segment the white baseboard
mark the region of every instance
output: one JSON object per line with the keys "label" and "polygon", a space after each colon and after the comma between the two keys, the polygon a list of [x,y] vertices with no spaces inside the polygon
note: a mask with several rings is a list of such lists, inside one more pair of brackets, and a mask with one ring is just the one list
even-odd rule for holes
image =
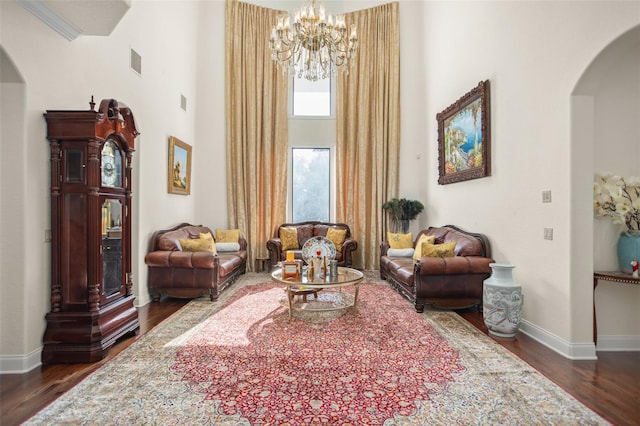
{"label": "white baseboard", "polygon": [[606,336],[602,336],[598,335],[597,351],[640,351],[640,336],[618,336],[612,335]]}
{"label": "white baseboard", "polygon": [[594,342],[580,343],[571,343],[523,319],[520,325],[520,331],[563,356],[569,359],[576,360],[597,360],[596,349]]}
{"label": "white baseboard", "polygon": [[35,369],[41,365],[41,358],[42,346],[36,350],[26,355],[12,355],[0,356],[0,374],[23,374]]}

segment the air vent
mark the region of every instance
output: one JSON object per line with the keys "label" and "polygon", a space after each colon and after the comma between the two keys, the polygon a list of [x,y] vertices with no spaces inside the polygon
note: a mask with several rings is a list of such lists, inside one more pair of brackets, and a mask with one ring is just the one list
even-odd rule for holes
{"label": "air vent", "polygon": [[181,95],[181,99],[180,104],[182,110],[186,111],[187,105],[187,98],[183,95]]}
{"label": "air vent", "polygon": [[141,57],[137,52],[132,49],[130,51],[130,68],[139,75],[141,75]]}

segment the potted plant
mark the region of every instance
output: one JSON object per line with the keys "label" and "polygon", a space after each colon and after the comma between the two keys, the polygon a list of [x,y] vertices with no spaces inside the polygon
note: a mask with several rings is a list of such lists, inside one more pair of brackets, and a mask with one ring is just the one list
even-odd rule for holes
{"label": "potted plant", "polygon": [[617,247],[617,251],[620,270],[631,275],[640,258],[640,176],[625,177],[617,176],[608,173],[598,174],[593,186],[594,192],[594,210],[596,216],[612,218],[614,224],[623,225],[624,229],[619,236]]}
{"label": "potted plant", "polygon": [[383,210],[385,210],[389,216],[392,226],[393,232],[398,232],[407,233],[410,221],[415,219],[419,213],[421,213],[424,209],[423,204],[417,200],[409,200],[405,198],[397,199],[399,198],[394,198],[387,201],[382,205]]}

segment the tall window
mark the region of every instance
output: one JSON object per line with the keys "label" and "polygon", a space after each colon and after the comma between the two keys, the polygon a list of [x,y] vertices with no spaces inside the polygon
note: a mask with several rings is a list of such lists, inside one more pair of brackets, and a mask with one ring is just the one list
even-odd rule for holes
{"label": "tall window", "polygon": [[298,78],[294,76],[292,79],[292,88],[291,92],[293,97],[291,100],[292,108],[292,115],[299,117],[328,117],[333,115],[334,108],[332,100],[333,95],[332,90],[334,78],[315,81],[310,81],[303,78]]}
{"label": "tall window", "polygon": [[293,222],[310,221],[330,221],[331,156],[330,148],[292,148],[292,216]]}

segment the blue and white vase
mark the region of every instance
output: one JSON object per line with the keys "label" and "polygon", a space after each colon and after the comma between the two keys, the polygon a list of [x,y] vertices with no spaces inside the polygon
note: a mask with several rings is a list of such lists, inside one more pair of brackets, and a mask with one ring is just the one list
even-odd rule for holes
{"label": "blue and white vase", "polygon": [[640,261],[640,231],[625,231],[620,234],[617,246],[617,251],[620,270],[623,272],[631,274],[632,270],[631,261],[635,260]]}
{"label": "blue and white vase", "polygon": [[510,264],[498,263],[491,263],[492,273],[490,277],[483,281],[483,318],[490,334],[498,337],[507,338],[513,338],[518,330],[522,315],[522,291],[521,286],[514,283],[512,277],[512,271],[515,266]]}

